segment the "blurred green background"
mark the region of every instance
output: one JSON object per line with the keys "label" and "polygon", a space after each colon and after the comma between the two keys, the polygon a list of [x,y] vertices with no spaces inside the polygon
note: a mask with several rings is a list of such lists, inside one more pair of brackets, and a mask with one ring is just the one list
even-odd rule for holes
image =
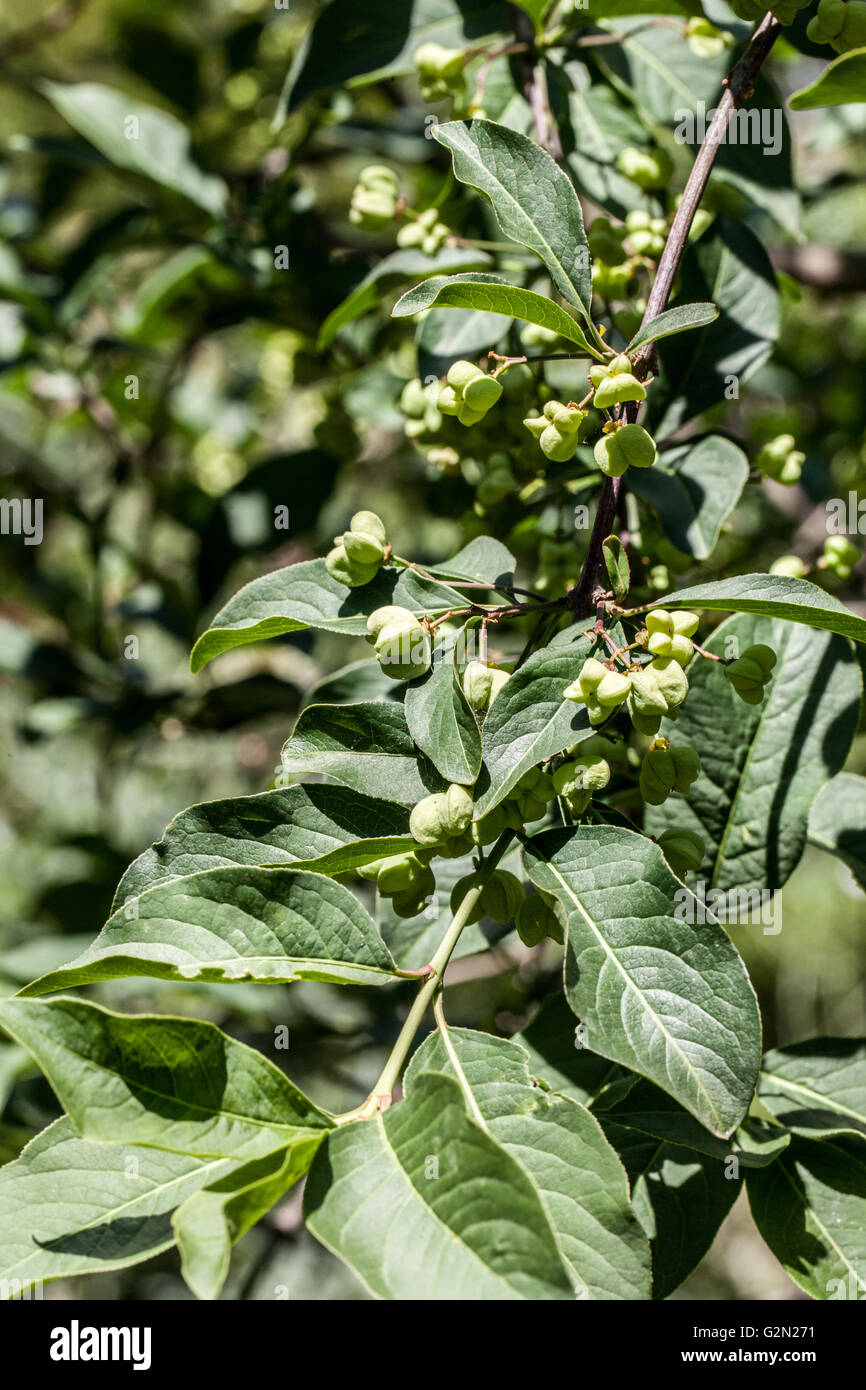
{"label": "blurred green background", "polygon": [[[439,560],[482,528],[465,481],[435,474],[404,439],[396,400],[415,369],[411,332],[374,313],[361,319],[332,355],[315,353],[319,324],[391,243],[355,231],[345,213],[358,168],[385,158],[422,199],[443,187],[442,153],[424,138],[424,105],[410,79],[317,97],[275,134],[271,126],[284,76],[314,7],[294,0],[288,12],[257,0],[64,0],[4,0],[0,43],[0,496],[44,499],[43,544],[0,535],[0,990],[7,992],[77,953],[102,927],[120,873],[187,804],[268,787],[297,712],[322,677],[361,653],[334,637],[304,633],[227,654],[196,679],[188,674],[188,650],[207,617],[248,578],[321,552],[359,504],[382,513],[398,553]],[[784,327],[776,357],[716,419],[748,448],[789,429],[808,456],[801,487],[752,486],[719,547],[725,564],[758,570],[791,550],[811,560],[825,539],[823,498],[861,488],[866,475],[865,106],[805,114],[793,123],[797,168],[804,199],[803,240],[754,209],[740,209],[768,241],[784,274]],[[844,866],[810,848],[784,891],[781,933],[733,928],[759,990],[768,1047],[826,1033],[866,1032],[866,944],[863,898]],[[390,992],[327,988],[188,987],[130,980],[93,988],[90,996],[120,1009],[191,1012],[267,1049],[278,1023],[291,1026],[291,1076],[320,1103],[342,1109],[357,1103],[379,1069],[391,1035]],[[65,122],[45,93],[49,81],[103,83],[178,115],[190,128],[198,162],[228,185],[227,215],[217,223],[168,189],[116,169]],[[300,1230],[296,1195],[242,1241],[225,1297],[363,1298],[355,1278]],[[524,951],[511,935],[498,950],[454,966],[448,1017],[506,1033],[520,1027],[556,976],[556,955]],[[741,1199],[680,1298],[790,1298],[798,1293],[755,1233]],[[48,1086],[12,1047],[0,1052],[0,1160],[7,1161],[59,1111]],[[143,1267],[45,1290],[48,1298],[185,1298],[172,1252]],[[789,91],[814,70],[815,62],[782,45],[775,76]],[[510,518],[508,540],[531,580],[539,538]],[[864,612],[859,570],[840,597]],[[859,736],[850,767],[866,772],[866,738]],[[274,271],[272,247],[287,247],[289,270]],[[274,532],[274,507],[288,507],[289,528]],[[825,274],[816,247],[833,252]]]}

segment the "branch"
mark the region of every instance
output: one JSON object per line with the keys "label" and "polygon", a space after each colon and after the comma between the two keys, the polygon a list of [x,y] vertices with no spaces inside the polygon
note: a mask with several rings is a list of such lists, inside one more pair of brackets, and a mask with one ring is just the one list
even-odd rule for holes
{"label": "branch", "polygon": [[[737,107],[752,94],[757,76],[782,27],[769,11],[755,30],[745,51],[725,81],[725,89],[693,165],[661,257],[642,321],[644,325],[664,311],[687,242],[688,236],[730,119]],[[613,526],[622,490],[623,478],[607,478],[604,484],[580,581],[569,597],[576,618],[586,616],[591,612],[604,564],[602,545]],[[634,374],[641,380],[647,375],[655,347],[649,343],[635,357]],[[633,423],[638,413],[638,403],[627,403],[622,414],[627,423]]]}
{"label": "branch", "polygon": [[525,12],[512,4],[510,8],[514,32],[518,41],[525,46],[521,55],[524,78],[524,91],[531,109],[536,137],[540,145],[556,160],[562,160],[563,152],[557,127],[550,108],[546,78],[542,66],[538,64],[532,22]]}

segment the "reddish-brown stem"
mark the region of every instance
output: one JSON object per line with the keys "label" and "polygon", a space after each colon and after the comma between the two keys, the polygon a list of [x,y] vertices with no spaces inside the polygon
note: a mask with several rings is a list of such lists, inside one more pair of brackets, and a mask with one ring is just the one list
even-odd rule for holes
{"label": "reddish-brown stem", "polygon": [[521,58],[524,77],[524,91],[531,110],[536,137],[539,143],[554,159],[561,160],[563,153],[558,130],[550,108],[546,79],[543,67],[538,63],[532,22],[526,12],[511,4],[510,8],[515,38],[526,46]]}
{"label": "reddish-brown stem", "polygon": [[[781,29],[779,23],[769,11],[752,34],[749,44],[725,81],[725,89],[695,160],[670,230],[642,320],[643,326],[664,311],[686,245],[689,233],[731,116],[741,102],[752,93],[757,76]],[[581,578],[568,598],[576,619],[591,613],[603,571],[603,540],[611,533],[623,486],[623,478],[607,478],[603,487]],[[649,371],[654,349],[651,343],[639,351],[634,360],[634,374],[642,381]],[[634,423],[638,412],[638,403],[628,403],[623,410],[624,423]]]}

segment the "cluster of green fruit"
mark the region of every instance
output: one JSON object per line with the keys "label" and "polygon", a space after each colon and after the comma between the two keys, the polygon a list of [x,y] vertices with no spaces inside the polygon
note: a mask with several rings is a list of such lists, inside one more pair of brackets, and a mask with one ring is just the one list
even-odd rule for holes
{"label": "cluster of green fruit", "polygon": [[650,150],[634,147],[625,147],[617,156],[616,167],[622,175],[638,185],[642,190],[651,190],[666,187],[673,172],[673,162],[666,150],[658,148]]}
{"label": "cluster of green fruit", "polygon": [[349,221],[365,231],[378,231],[395,218],[397,210],[398,182],[397,175],[385,165],[369,165],[362,170],[352,194],[349,212]]}
{"label": "cluster of green fruit", "polygon": [[401,248],[419,247],[427,256],[434,256],[441,248],[445,241],[452,233],[448,225],[440,221],[435,208],[430,208],[419,214],[414,220],[407,222],[398,230],[396,240]]}
{"label": "cluster of green fruit", "polygon": [[627,213],[624,224],[616,224],[605,216],[596,217],[588,231],[588,243],[592,259],[592,282],[594,292],[606,301],[621,300],[630,296],[635,284],[635,273],[643,258],[656,259],[664,248],[667,229],[666,219],[654,217],[640,209]]}
{"label": "cluster of green fruit", "polygon": [[782,434],[764,444],[755,458],[755,467],[765,475],[785,485],[792,485],[798,482],[805,459],[805,454],[795,449],[795,437],[790,434]]}
{"label": "cluster of green fruit", "polygon": [[418,74],[421,93],[425,100],[440,100],[453,95],[459,95],[463,89],[463,73],[465,58],[464,51],[446,48],[436,42],[428,42],[421,45],[413,54],[413,61]]}
{"label": "cluster of green fruit", "polygon": [[[534,401],[551,393],[545,386],[537,384],[532,370],[524,364],[515,364],[495,377],[486,374],[469,361],[454,362],[443,386],[435,380],[425,385],[418,379],[406,383],[399,401],[405,419],[404,432],[430,465],[448,476],[461,473],[475,489],[477,511],[482,515],[506,497],[514,497],[525,484],[538,476],[542,462],[524,427],[524,420]],[[465,426],[472,426],[471,441],[467,449]]]}
{"label": "cluster of green fruit", "polygon": [[734,39],[729,32],[719,29],[708,20],[701,17],[692,17],[686,24],[684,32],[690,49],[697,57],[708,58],[719,56]]}
{"label": "cluster of green fruit", "polygon": [[815,16],[809,22],[806,32],[809,39],[816,43],[825,43],[841,54],[866,45],[866,0],[820,0]]}
{"label": "cluster of green fruit", "polygon": [[[839,581],[846,582],[851,576],[855,567],[862,558],[862,551],[843,534],[829,536],[825,541],[823,553],[817,561],[817,570],[833,575]],[[810,573],[810,566],[805,563],[801,557],[792,554],[779,557],[770,567],[770,573],[792,578],[802,578]]]}
{"label": "cluster of green fruit", "polygon": [[[473,823],[474,804],[470,789],[452,783],[445,792],[430,794],[415,805],[410,815],[410,831],[418,848],[378,860],[358,870],[362,877],[375,883],[380,894],[390,898],[396,915],[411,918],[419,913],[436,886],[430,863],[434,856],[447,859],[460,857],[499,838],[508,828],[518,830],[542,817],[555,793],[552,777],[535,767],[521,779],[504,802]],[[504,925],[515,917],[518,930],[527,944],[535,944],[546,934],[562,941],[562,930],[550,899],[537,893],[526,899],[520,880],[506,870],[496,869],[487,877],[477,903],[473,907],[467,922],[475,922],[486,916]],[[478,886],[478,875],[474,871],[458,880],[451,893],[451,910],[456,913],[470,890]],[[473,680],[480,676],[476,669]]]}
{"label": "cluster of green fruit", "polygon": [[821,568],[834,574],[836,578],[842,581],[846,581],[850,578],[854,568],[862,558],[862,551],[844,535],[831,535],[825,540],[823,557],[819,563]]}
{"label": "cluster of green fruit", "polygon": [[334,538],[334,545],[325,558],[326,569],[333,578],[351,588],[363,586],[370,582],[378,572],[386,557],[388,546],[384,524],[376,514],[370,511],[361,511],[352,516],[349,529],[344,533]]}

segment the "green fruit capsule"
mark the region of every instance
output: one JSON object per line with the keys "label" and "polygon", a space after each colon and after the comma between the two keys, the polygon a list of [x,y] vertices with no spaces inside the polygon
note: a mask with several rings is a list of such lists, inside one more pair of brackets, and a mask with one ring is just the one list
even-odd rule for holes
{"label": "green fruit capsule", "polygon": [[413,887],[428,874],[432,879],[432,874],[427,866],[423,866],[412,851],[385,858],[380,865],[376,881],[378,890],[384,896],[392,896]]}
{"label": "green fruit capsule", "polygon": [[423,911],[430,896],[435,890],[435,879],[431,871],[427,869],[423,878],[418,880],[412,887],[394,895],[391,899],[391,905],[396,915],[402,918],[412,918],[418,915]]}
{"label": "green fruit capsule", "polygon": [[684,746],[670,748],[670,753],[673,760],[675,773],[674,790],[683,794],[687,793],[691,785],[697,778],[700,772],[700,761],[697,755],[691,748]]}
{"label": "green fruit capsule", "polygon": [[652,745],[641,764],[640,779],[640,790],[645,801],[652,805],[662,804],[672,792],[687,793],[700,771],[700,760],[690,747],[670,747],[666,741]]}
{"label": "green fruit capsule", "polygon": [[563,937],[561,924],[545,895],[537,891],[524,897],[518,907],[515,917],[515,924],[519,937],[526,946],[533,947],[549,936],[562,943]]}
{"label": "green fruit capsule", "polygon": [[593,403],[597,409],[607,409],[614,405],[632,401],[643,401],[647,395],[645,389],[630,370],[615,372],[603,380],[596,390]]}
{"label": "green fruit capsule", "polygon": [[618,171],[644,189],[658,188],[667,183],[673,171],[673,164],[666,151],[659,149],[652,152],[628,146],[620,152],[616,160]]}
{"label": "green fruit capsule", "polygon": [[380,563],[384,556],[384,546],[368,536],[356,533],[350,530],[344,534],[342,543],[348,558],[354,564],[367,566]]}
{"label": "green fruit capsule", "polygon": [[470,661],[463,674],[462,687],[468,703],[473,710],[480,713],[488,709],[509,678],[509,673],[479,661]]}
{"label": "green fruit capsule", "polygon": [[381,628],[375,640],[376,655],[383,672],[394,680],[401,681],[412,680],[424,674],[430,668],[432,656],[430,634],[413,616],[411,622],[403,619],[390,622]]}
{"label": "green fruit capsule", "polygon": [[699,623],[699,615],[685,610],[670,612],[661,608],[652,610],[647,614],[646,623],[648,634],[648,650],[656,656],[664,658],[672,658],[684,666],[690,661],[694,650],[691,638]]}
{"label": "green fruit capsule", "polygon": [[356,513],[352,516],[349,529],[351,533],[362,537],[379,546],[384,550],[387,544],[387,538],[385,526],[380,517],[371,511],[364,510]]}
{"label": "green fruit capsule", "polygon": [[553,774],[553,783],[555,792],[566,804],[572,814],[579,815],[585,811],[590,803],[593,793],[602,789],[608,784],[611,774],[609,763],[603,758],[591,755],[586,755],[561,765]]}
{"label": "green fruit capsule", "polygon": [[509,820],[507,807],[504,803],[500,803],[484,816],[472,824],[471,831],[472,840],[476,845],[485,846],[494,842],[509,828]]}
{"label": "green fruit capsule", "polygon": [[[496,869],[492,872],[484,884],[478,901],[473,908],[468,919],[470,924],[488,916],[500,923],[507,923],[515,915],[524,896],[521,882],[508,871]],[[450,902],[452,913],[456,913],[470,891],[478,887],[479,879],[475,872],[457,881],[452,890]]]}
{"label": "green fruit capsule", "polygon": [[652,436],[639,424],[627,424],[599,439],[594,448],[594,457],[601,470],[608,476],[621,477],[629,467],[647,468],[653,465],[657,458],[657,449]]}
{"label": "green fruit capsule", "polygon": [[378,562],[371,564],[363,564],[353,560],[348,554],[343,544],[338,544],[325,556],[325,567],[331,577],[350,588],[360,587],[370,582],[379,571],[380,566]]}
{"label": "green fruit capsule", "polygon": [[758,704],[762,702],[765,686],[769,681],[777,659],[776,653],[769,647],[764,644],[756,644],[746,649],[740,657],[724,666],[725,675],[737,694],[747,703]]}
{"label": "green fruit capsule", "polygon": [[491,376],[482,374],[466,386],[463,393],[463,398],[467,406],[474,410],[479,410],[485,413],[499,400],[503,393],[503,387],[501,381]]}
{"label": "green fruit capsule", "polygon": [[674,873],[681,878],[688,872],[699,870],[703,860],[705,849],[704,840],[694,832],[683,829],[668,829],[659,838],[658,843]]}
{"label": "green fruit capsule", "polygon": [[418,46],[413,55],[413,61],[416,68],[422,76],[440,79],[444,82],[450,82],[461,74],[464,64],[464,53],[460,50],[450,49],[434,42],[428,42]]}
{"label": "green fruit capsule", "polygon": [[383,629],[390,624],[397,623],[410,626],[418,622],[417,618],[406,608],[393,605],[385,605],[375,610],[368,616],[367,623],[368,640],[375,641]]}

